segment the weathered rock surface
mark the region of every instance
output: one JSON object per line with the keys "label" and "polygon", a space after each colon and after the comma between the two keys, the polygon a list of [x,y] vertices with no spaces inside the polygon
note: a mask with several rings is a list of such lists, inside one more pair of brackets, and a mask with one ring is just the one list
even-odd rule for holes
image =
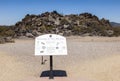
{"label": "weathered rock surface", "polygon": [[[65,15],[60,14],[56,11],[52,11],[54,12],[46,12],[39,15],[31,15],[27,14],[22,20],[18,22],[13,26],[8,29],[5,29],[4,28],[0,29],[0,35],[5,35],[5,37],[12,36],[10,37],[21,38],[27,37],[30,38],[36,38],[34,37],[44,34],[49,34],[47,33],[56,34],[67,36],[75,36],[73,35],[82,36],[120,36],[120,28],[118,28],[112,27],[109,21],[110,20],[103,19],[105,18],[99,19],[97,16],[93,15],[90,13],[75,14]],[[5,30],[4,32],[3,29]]]}
{"label": "weathered rock surface", "polygon": [[64,15],[57,13],[59,12],[54,11],[52,12],[46,12],[39,15],[31,15],[27,14],[22,20],[22,21],[16,23],[14,28],[15,32],[15,37],[22,36],[26,36],[32,38],[30,37],[35,37],[45,33],[54,33],[66,36],[75,35],[82,35],[99,36],[108,36],[113,35],[114,31],[110,28],[112,27],[109,22],[109,20],[104,19],[104,18],[100,20],[98,17],[89,13],[84,13],[77,15],[73,14],[69,15]]}

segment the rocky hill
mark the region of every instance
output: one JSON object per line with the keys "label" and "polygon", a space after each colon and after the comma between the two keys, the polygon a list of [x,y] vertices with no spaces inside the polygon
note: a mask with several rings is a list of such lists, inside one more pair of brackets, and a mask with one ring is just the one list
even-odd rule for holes
{"label": "rocky hill", "polygon": [[105,18],[101,19],[100,19],[96,16],[89,13],[76,14],[64,15],[60,14],[56,11],[52,11],[54,12],[46,12],[39,15],[31,15],[27,14],[23,19],[15,24],[14,29],[15,34],[14,37],[22,37],[20,36],[33,37],[38,36],[42,34],[50,33],[55,34],[55,33],[58,34],[66,36],[74,35],[89,36],[110,36],[114,35],[114,32],[110,23],[109,20],[103,19]]}
{"label": "rocky hill", "polygon": [[96,16],[91,14],[92,13],[85,13],[77,14],[63,15],[57,12],[58,11],[55,11],[51,12],[46,12],[39,15],[31,15],[27,14],[21,21],[17,22],[14,26],[8,27],[0,27],[0,37],[9,37],[9,36],[17,38],[22,37],[28,37],[33,38],[40,35],[49,33],[62,35],[65,36],[77,35],[80,36],[120,36],[120,28],[116,27],[112,27],[109,21],[110,20],[103,19],[105,18],[100,19]]}

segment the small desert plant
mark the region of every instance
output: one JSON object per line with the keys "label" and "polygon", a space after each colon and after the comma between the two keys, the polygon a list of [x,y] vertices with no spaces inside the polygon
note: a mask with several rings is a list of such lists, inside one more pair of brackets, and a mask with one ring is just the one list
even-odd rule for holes
{"label": "small desert plant", "polygon": [[113,28],[114,34],[112,35],[116,36],[120,36],[120,27],[115,27]]}

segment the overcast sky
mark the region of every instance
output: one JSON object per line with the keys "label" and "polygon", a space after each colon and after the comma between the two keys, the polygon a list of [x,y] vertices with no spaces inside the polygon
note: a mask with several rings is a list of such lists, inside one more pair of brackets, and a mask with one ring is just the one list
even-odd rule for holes
{"label": "overcast sky", "polygon": [[26,14],[35,14],[37,15],[47,11],[51,11],[55,10],[59,12],[59,13],[66,14],[78,14],[86,12],[92,13],[92,14],[97,16],[101,19],[102,18],[110,19],[108,20],[120,23],[120,0],[0,0],[0,25],[13,25],[17,22],[23,19]]}

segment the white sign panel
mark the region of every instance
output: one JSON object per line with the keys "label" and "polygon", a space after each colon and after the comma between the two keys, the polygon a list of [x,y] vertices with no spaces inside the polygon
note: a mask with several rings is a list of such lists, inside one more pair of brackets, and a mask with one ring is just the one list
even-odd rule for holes
{"label": "white sign panel", "polygon": [[36,37],[35,42],[35,55],[67,55],[67,51],[66,38],[62,36],[54,34],[47,34],[45,35],[41,35],[43,36]]}

